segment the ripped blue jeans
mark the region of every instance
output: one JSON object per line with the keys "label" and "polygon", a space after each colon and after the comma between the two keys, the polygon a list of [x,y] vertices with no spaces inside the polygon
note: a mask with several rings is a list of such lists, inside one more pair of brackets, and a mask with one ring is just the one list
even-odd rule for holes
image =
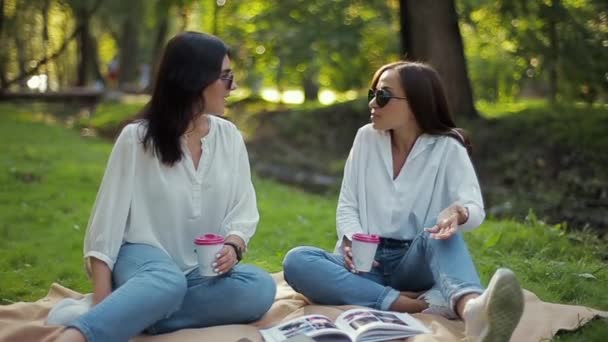
{"label": "ripped blue jeans", "polygon": [[482,285],[463,238],[460,232],[446,240],[431,239],[428,232],[421,232],[412,241],[398,246],[380,243],[375,256],[380,265],[372,268],[371,272],[354,274],[345,268],[342,255],[329,253],[319,248],[311,247],[298,247],[290,250],[285,257],[283,265],[285,279],[290,286],[316,303],[327,305],[359,305],[387,311],[402,291],[425,291],[434,286],[440,290],[447,304],[453,310],[459,298],[466,294],[483,292]]}

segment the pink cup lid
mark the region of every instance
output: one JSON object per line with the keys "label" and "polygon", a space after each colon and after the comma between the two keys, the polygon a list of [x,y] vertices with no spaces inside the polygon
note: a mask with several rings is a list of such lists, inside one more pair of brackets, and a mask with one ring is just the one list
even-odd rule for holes
{"label": "pink cup lid", "polygon": [[206,234],[196,238],[194,241],[194,244],[199,245],[210,245],[223,244],[224,242],[224,237],[220,235],[214,234]]}
{"label": "pink cup lid", "polygon": [[380,241],[380,237],[377,235],[372,235],[360,233],[356,233],[352,235],[353,240],[356,240],[362,242],[374,243],[378,244]]}

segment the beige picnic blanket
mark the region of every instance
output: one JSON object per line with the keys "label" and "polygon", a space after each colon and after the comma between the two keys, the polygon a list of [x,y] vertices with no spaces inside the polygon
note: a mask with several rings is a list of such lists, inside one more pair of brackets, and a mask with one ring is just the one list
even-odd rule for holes
{"label": "beige picnic blanket", "polygon": [[[252,341],[263,341],[258,329],[272,326],[280,322],[307,314],[323,314],[334,319],[342,312],[355,306],[327,306],[313,305],[303,296],[297,293],[284,281],[282,273],[277,273],[272,275],[277,284],[277,293],[275,301],[268,313],[259,321],[249,325],[229,325],[198,329],[187,329],[163,335],[151,336],[139,336],[130,342],[158,342],[165,341],[180,342],[221,341],[234,342],[245,337]],[[53,283],[46,297],[34,302],[22,302],[0,307],[0,341],[39,341],[50,342],[58,335],[63,327],[45,325],[46,316],[54,304],[66,297],[81,298],[81,294],[55,283]],[[608,313],[581,306],[556,304],[544,302],[531,292],[525,290],[525,309],[524,314],[511,341],[539,341],[549,339],[559,330],[575,330],[594,318],[599,317],[608,318]],[[420,320],[432,330],[432,334],[419,335],[408,340],[416,342],[435,341],[460,341],[464,336],[464,324],[460,321],[451,321],[438,316],[422,314],[413,315]]]}

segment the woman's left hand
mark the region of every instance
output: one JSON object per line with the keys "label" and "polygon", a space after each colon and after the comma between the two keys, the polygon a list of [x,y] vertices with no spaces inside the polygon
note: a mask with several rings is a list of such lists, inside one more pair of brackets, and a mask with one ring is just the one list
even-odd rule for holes
{"label": "woman's left hand", "polygon": [[459,224],[462,222],[463,224],[468,219],[467,215],[462,213],[467,213],[467,210],[460,205],[454,204],[444,210],[439,214],[437,222],[435,226],[429,228],[425,228],[425,231],[429,232],[431,238],[442,240],[448,239],[452,236],[457,233]]}
{"label": "woman's left hand", "polygon": [[238,262],[236,252],[232,246],[228,245],[224,245],[224,247],[220,250],[213,265],[215,272],[219,274],[223,274],[231,270]]}

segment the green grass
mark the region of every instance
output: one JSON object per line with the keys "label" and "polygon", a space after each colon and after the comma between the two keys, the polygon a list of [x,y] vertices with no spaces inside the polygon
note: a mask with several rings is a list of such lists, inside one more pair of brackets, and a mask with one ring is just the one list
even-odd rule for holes
{"label": "green grass", "polygon": [[[89,292],[91,288],[83,270],[82,255],[82,242],[89,214],[111,147],[110,143],[97,138],[81,137],[76,130],[68,129],[45,113],[44,107],[0,104],[0,255],[0,304],[9,304],[18,301],[32,301],[44,296],[53,281],[82,292]],[[472,254],[485,284],[497,267],[506,266],[514,270],[525,288],[534,292],[544,301],[586,305],[608,311],[608,245],[585,233],[570,234],[560,227],[546,225],[531,214],[525,222],[487,220],[481,227],[466,235]],[[323,196],[313,195],[255,177],[261,221],[245,261],[258,265],[271,272],[280,271],[282,257],[290,248],[300,245],[313,245],[331,249],[335,240],[335,195]],[[554,341],[604,341],[608,333],[608,323],[604,319],[589,324],[579,331],[558,336]]]}
{"label": "green grass", "polygon": [[526,110],[542,109],[545,108],[547,104],[545,100],[529,100],[507,103],[499,103],[489,102],[481,100],[475,103],[477,109],[482,116],[486,118],[499,118],[514,115]]}
{"label": "green grass", "polygon": [[82,111],[72,119],[75,125],[79,128],[85,128],[88,130],[92,130],[93,134],[106,137],[115,137],[124,123],[136,117],[143,108],[145,104],[143,98],[129,101],[110,101],[101,103],[95,108],[93,112],[86,111]]}
{"label": "green grass", "polygon": [[[102,103],[96,107],[94,113],[83,111],[74,115],[76,118],[75,122],[78,127],[84,127],[93,129],[102,135],[109,136],[115,136],[115,131],[119,129],[122,123],[135,117],[142,109],[149,99],[147,96],[131,97],[126,96],[125,98],[114,101],[107,101]],[[245,125],[248,118],[258,112],[271,111],[291,111],[295,110],[302,111],[309,111],[318,109],[326,106],[316,102],[308,102],[296,105],[292,104],[274,103],[255,98],[235,99],[230,98],[230,104],[225,114],[240,125]],[[250,126],[245,133],[250,133],[256,129]],[[62,114],[57,108],[53,108],[55,114]],[[236,111],[239,115],[235,115]]]}

